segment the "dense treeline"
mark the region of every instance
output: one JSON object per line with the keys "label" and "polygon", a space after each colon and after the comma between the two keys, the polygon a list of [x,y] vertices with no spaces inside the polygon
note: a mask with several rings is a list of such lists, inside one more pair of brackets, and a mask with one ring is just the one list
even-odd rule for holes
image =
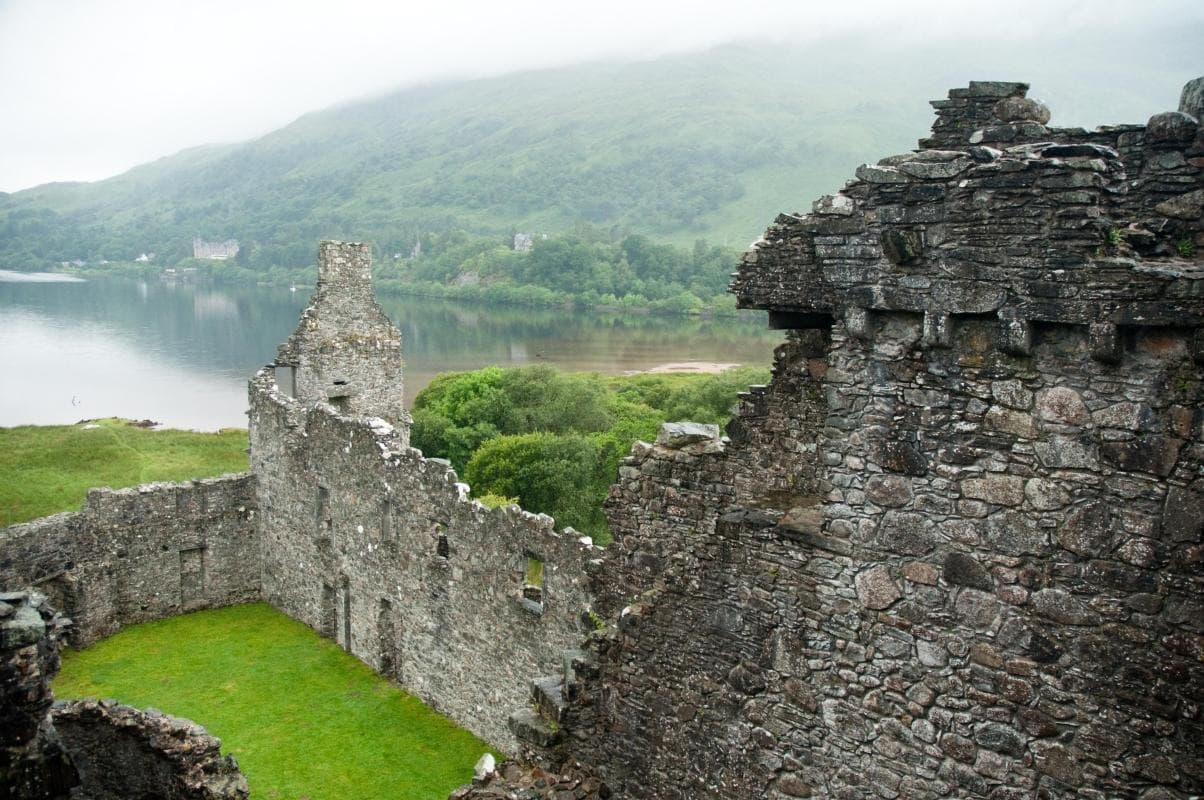
{"label": "dense treeline", "polygon": [[516,251],[510,243],[488,238],[472,238],[461,232],[423,238],[426,244],[418,258],[403,260],[384,259],[377,273],[381,286],[415,293],[546,305],[571,301],[581,305],[655,309],[682,312],[734,307],[725,290],[738,257],[738,252],[699,241],[690,249],[655,242],[642,235],[617,236],[590,226],[578,226],[572,234],[536,238],[529,252]]}
{"label": "dense treeline", "polygon": [[[572,305],[630,310],[636,309],[680,313],[734,311],[734,300],[726,293],[729,277],[738,260],[737,251],[697,241],[691,249],[660,243],[641,235],[625,235],[581,224],[570,234],[535,238],[528,253],[514,249],[512,237],[473,237],[463,231],[424,234],[416,240],[421,246],[417,255],[376,250],[375,283],[379,291],[532,306]],[[182,259],[178,267],[195,269],[203,278],[232,283],[312,284],[317,274],[313,265],[300,269],[254,266],[254,248],[226,261]],[[84,269],[146,277],[160,272],[159,266],[125,263],[88,266]]]}
{"label": "dense treeline", "polygon": [[676,420],[725,423],[731,414],[739,392],[768,378],[766,369],[738,368],[715,375],[640,375],[620,377],[565,373],[542,366],[521,368],[491,367],[469,372],[441,374],[417,396],[413,409],[412,443],[430,457],[446,457],[472,487],[475,496],[493,503],[513,501],[530,511],[552,514],[561,526],[571,526],[604,542],[609,539],[601,506],[616,476],[618,464],[636,440],[652,440],[662,422]]}

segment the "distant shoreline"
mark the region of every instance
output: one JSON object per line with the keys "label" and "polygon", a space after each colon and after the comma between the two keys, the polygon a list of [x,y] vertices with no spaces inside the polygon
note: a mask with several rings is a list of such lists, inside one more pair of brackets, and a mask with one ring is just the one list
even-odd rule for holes
{"label": "distant shoreline", "polygon": [[685,362],[670,362],[659,364],[649,368],[640,370],[627,370],[621,374],[626,375],[680,373],[697,374],[718,374],[730,369],[743,366],[739,363],[726,363],[699,361],[689,361]]}

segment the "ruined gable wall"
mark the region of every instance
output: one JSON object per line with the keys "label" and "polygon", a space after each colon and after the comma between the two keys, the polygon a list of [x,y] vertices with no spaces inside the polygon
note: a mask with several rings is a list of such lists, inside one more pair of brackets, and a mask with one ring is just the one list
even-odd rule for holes
{"label": "ruined gable wall", "polygon": [[[777,372],[768,391],[803,424],[797,473],[823,501],[792,506],[789,497],[734,491],[705,536],[645,509],[664,503],[682,484],[728,469],[732,486],[774,485],[786,460],[766,430],[773,416],[746,402],[723,454],[689,456],[656,448],[635,451],[610,509],[621,536],[607,564],[622,572],[632,552],[673,553],[643,579],[611,633],[597,636],[566,721],[569,753],[594,766],[615,791],[633,797],[1187,797],[1204,789],[1201,547],[1204,518],[1204,377],[1198,338],[1204,307],[1199,260],[1181,257],[1176,244],[1200,236],[1202,139],[1160,134],[1164,120],[1088,135],[1046,129],[1037,119],[1000,120],[996,108],[1023,85],[981,84],[950,95],[989,110],[929,150],[866,167],[841,194],[818,201],[814,216],[782,216],[747,257],[735,284],[742,305],[765,308],[780,327],[832,326],[822,366]],[[1115,152],[1032,146],[1037,139],[1112,140]]]}
{"label": "ruined gable wall", "polygon": [[324,241],[319,244],[318,265],[319,275],[315,294],[302,314],[296,331],[279,348],[276,363],[283,389],[306,405],[330,401],[345,413],[378,416],[398,425],[404,434],[407,416],[403,406],[403,383],[400,333],[375,300],[371,284],[371,247],[362,243]]}
{"label": "ruined gable wall", "polygon": [[[467,498],[467,488],[444,461],[424,459],[397,431],[378,420],[338,416],[329,405],[306,409],[278,389],[270,371],[263,371],[251,385],[253,468],[260,486],[265,600],[333,639],[362,660],[497,747],[512,751],[515,741],[505,722],[507,713],[527,701],[529,677],[554,670],[561,649],[577,642],[587,628],[581,617],[591,604],[585,587],[587,562],[598,552],[570,530],[556,532],[551,518],[510,508],[488,509]],[[524,588],[530,556],[544,563],[540,601]]]}
{"label": "ruined gable wall", "polygon": [[260,597],[259,544],[254,520],[256,505],[253,476],[242,474],[175,484],[150,484],[121,490],[91,489],[81,512],[60,514],[0,529],[0,587],[35,587],[74,620],[70,642],[81,647],[115,632],[124,625],[172,616],[188,611],[254,601]]}

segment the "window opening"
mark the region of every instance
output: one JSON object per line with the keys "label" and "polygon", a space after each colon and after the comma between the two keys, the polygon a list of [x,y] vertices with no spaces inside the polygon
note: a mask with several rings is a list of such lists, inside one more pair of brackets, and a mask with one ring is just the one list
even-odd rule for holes
{"label": "window opening", "polygon": [[545,567],[542,560],[528,553],[526,559],[522,588],[522,600],[524,606],[535,613],[543,613]]}

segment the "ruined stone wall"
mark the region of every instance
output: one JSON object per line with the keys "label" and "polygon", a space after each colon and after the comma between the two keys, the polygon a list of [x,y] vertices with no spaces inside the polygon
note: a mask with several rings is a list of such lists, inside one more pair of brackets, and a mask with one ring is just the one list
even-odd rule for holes
{"label": "ruined stone wall", "polygon": [[606,567],[594,577],[598,608],[613,614],[615,602],[634,597],[653,586],[667,564],[681,552],[680,532],[700,537],[712,534],[719,516],[732,504],[759,504],[794,510],[795,517],[814,516],[822,499],[816,481],[818,465],[814,430],[824,422],[815,377],[826,372],[825,336],[815,331],[794,331],[775,351],[771,385],[753,387],[741,395],[738,412],[721,440],[717,427],[676,422],[663,428],[654,444],[638,443],[622,464],[606,504],[614,542],[607,555]]}
{"label": "ruined stone wall", "polygon": [[0,587],[35,587],[74,620],[71,643],[81,647],[115,632],[123,625],[171,616],[187,611],[253,601],[260,598],[259,543],[254,519],[256,506],[254,477],[242,474],[175,484],[151,484],[122,490],[90,489],[81,512],[60,514],[0,529]]}
{"label": "ruined stone wall", "polygon": [[[745,260],[734,284],[741,305],[765,308],[775,326],[817,333],[789,333],[771,385],[747,395],[727,441],[636,448],[608,509],[617,536],[605,570],[635,577],[599,584],[602,592],[640,591],[603,601],[624,610],[566,678],[558,751],[529,747],[554,765],[567,753],[592,766],[617,794],[632,797],[1090,797],[1175,798],[1204,792],[1204,585],[1204,367],[1199,330],[1204,323],[1204,274],[1196,254],[1204,221],[1204,138],[1187,113],[1091,134],[1045,128],[1046,112],[1023,96],[1023,84],[976,84],[950,94],[927,149],[858,169],[858,180],[816,204],[814,215],[780,217]],[[674,512],[682,487],[698,487],[693,498],[728,498],[703,527]]]}
{"label": "ruined stone wall", "polygon": [[401,435],[408,435],[406,412],[403,405],[403,383],[400,333],[376,302],[370,280],[371,250],[368,244],[328,241],[319,244],[318,266],[319,274],[315,295],[302,314],[297,330],[279,349],[275,366],[280,388],[306,405],[328,402],[345,414],[378,416],[397,426]]}
{"label": "ruined stone wall", "polygon": [[158,798],[162,800],[246,800],[249,796],[248,785],[233,756],[221,755],[221,742],[196,723],[149,709],[144,711],[110,701],[74,700],[56,705],[51,713],[53,726],[79,773],[81,786],[76,797],[82,800],[126,800],[130,798]]}
{"label": "ruined stone wall", "polygon": [[[379,419],[342,417],[327,405],[306,409],[278,389],[270,371],[261,372],[252,385],[252,467],[259,480],[265,599],[284,612],[339,642],[345,649],[497,747],[513,751],[514,739],[506,725],[506,714],[527,700],[529,677],[554,670],[561,649],[575,643],[589,627],[582,617],[591,605],[585,586],[587,562],[599,552],[571,530],[556,531],[551,517],[526,513],[515,507],[488,509],[466,498],[468,490],[445,461],[424,459],[398,432]],[[541,563],[542,579],[528,580],[532,557]]]}
{"label": "ruined stone wall", "polygon": [[220,754],[220,742],[198,725],[154,711],[141,711],[109,701],[82,700],[55,704],[50,684],[60,668],[59,645],[71,624],[37,592],[0,593],[0,798],[11,800],[121,800],[128,798],[162,798],[166,800],[247,800],[248,787],[233,758]]}
{"label": "ruined stone wall", "polygon": [[71,796],[71,790],[79,784],[79,775],[50,723],[49,712],[54,699],[50,684],[60,667],[58,644],[66,625],[40,595],[6,592],[0,594],[0,797],[22,800],[55,800]]}

